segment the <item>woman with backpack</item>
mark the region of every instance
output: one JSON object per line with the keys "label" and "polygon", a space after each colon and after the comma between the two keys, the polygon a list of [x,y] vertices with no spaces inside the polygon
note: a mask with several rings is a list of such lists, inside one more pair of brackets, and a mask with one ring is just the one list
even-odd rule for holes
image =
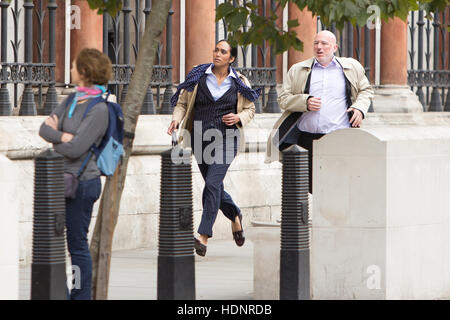
{"label": "woman with backpack", "polygon": [[[208,238],[212,237],[212,230],[219,208],[231,222],[233,239],[238,246],[242,246],[245,240],[242,224],[242,213],[231,197],[224,189],[223,181],[227,171],[239,149],[245,148],[244,137],[241,133],[242,127],[248,124],[254,116],[255,110],[254,101],[258,98],[259,92],[250,88],[249,82],[246,78],[231,67],[237,56],[237,48],[233,48],[226,40],[222,40],[217,43],[213,52],[213,63],[204,64],[194,67],[187,76],[185,82],[179,85],[172,99],[172,104],[174,108],[172,120],[167,132],[170,136],[183,120],[180,137],[185,146],[191,145],[201,173],[205,181],[202,198],[203,210],[201,221],[198,229],[199,237],[194,239],[196,253],[203,257],[206,253]],[[185,139],[186,129],[190,139]]]}
{"label": "woman with backpack", "polygon": [[76,84],[76,92],[60,103],[40,127],[39,135],[48,142],[52,143],[55,151],[63,155],[65,172],[77,176],[79,183],[73,198],[66,198],[66,220],[67,242],[73,268],[79,269],[80,287],[75,287],[71,290],[69,299],[76,300],[91,300],[92,263],[87,236],[94,204],[101,194],[101,187],[100,172],[96,162],[96,157],[89,151],[94,144],[99,145],[108,127],[108,108],[105,102],[99,102],[84,115],[91,99],[101,96],[106,92],[106,86],[112,75],[112,65],[110,59],[104,54],[96,49],[87,48],[80,51],[76,58],[72,63],[71,74],[72,83]]}

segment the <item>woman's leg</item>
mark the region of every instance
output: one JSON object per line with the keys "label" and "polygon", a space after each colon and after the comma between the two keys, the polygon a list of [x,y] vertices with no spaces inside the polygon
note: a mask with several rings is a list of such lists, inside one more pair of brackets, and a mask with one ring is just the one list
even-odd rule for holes
{"label": "woman's leg", "polygon": [[[234,221],[236,216],[240,215],[240,210],[234,202],[231,196],[224,190],[223,181],[220,186],[221,190],[220,205],[219,207],[226,217],[232,221]],[[202,163],[203,164],[197,164],[204,180],[206,181],[208,173],[208,170],[213,166]],[[203,192],[202,201],[203,207],[205,207],[205,197],[208,193]]]}
{"label": "woman's leg", "polygon": [[227,218],[233,222],[234,222],[236,217],[240,215],[240,211],[239,207],[235,204],[232,198],[224,189],[223,182],[221,188],[222,189],[222,193],[220,205],[220,209]]}
{"label": "woman's leg", "polygon": [[[232,134],[233,139],[224,139],[224,144],[219,153],[223,156],[222,161],[215,161],[211,164],[207,164],[203,162],[198,164],[201,173],[205,181],[205,185],[202,196],[203,211],[202,218],[198,231],[201,236],[200,240],[206,245],[208,237],[212,237],[212,229],[219,209],[223,212],[226,217],[235,224],[237,219],[237,226],[240,226],[239,219],[236,218],[240,215],[240,210],[231,197],[224,189],[223,181],[230,165],[236,156],[239,143],[239,138]],[[202,152],[208,144],[204,143]],[[212,155],[214,157],[216,153],[214,148]],[[216,146],[216,149],[221,147]]]}
{"label": "woman's leg", "polygon": [[[240,215],[240,210],[238,206],[234,202],[232,198],[224,189],[224,186],[222,182],[221,190],[222,190],[221,194],[222,196],[221,198],[220,209],[227,218],[233,222],[235,222],[236,218]],[[236,156],[239,144],[239,130],[235,129],[234,133],[230,133],[224,140],[224,156],[225,154],[224,160],[229,166]]]}
{"label": "woman's leg", "polygon": [[199,170],[205,173],[204,178],[205,184],[202,197],[203,203],[203,212],[201,222],[198,229],[198,233],[202,235],[207,235],[208,237],[212,237],[212,229],[222,200],[223,184],[223,180],[229,167],[227,164],[214,164],[208,165],[202,164],[203,168]]}
{"label": "woman's leg", "polygon": [[99,197],[101,192],[101,183],[100,178],[90,180],[80,181],[77,192],[76,199],[66,199],[66,219],[67,239],[68,247],[71,258],[73,268],[79,268],[79,272],[74,273],[79,274],[81,279],[75,282],[80,284],[80,287],[74,287],[70,294],[70,299],[75,300],[91,300],[92,261],[89,249],[88,240],[87,236],[92,213],[93,206],[95,202]]}

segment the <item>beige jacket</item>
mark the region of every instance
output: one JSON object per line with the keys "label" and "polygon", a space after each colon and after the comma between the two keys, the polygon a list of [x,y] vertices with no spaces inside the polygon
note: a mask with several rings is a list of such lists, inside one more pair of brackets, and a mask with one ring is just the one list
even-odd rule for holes
{"label": "beige jacket", "polygon": [[[184,90],[181,91],[176,105],[173,112],[172,120],[177,120],[180,124],[179,143],[181,143],[183,147],[190,147],[191,140],[182,138],[186,137],[187,133],[192,134],[193,121],[195,100],[198,87],[198,83],[191,92]],[[240,121],[237,125],[240,131],[240,144],[239,151],[245,151],[245,140],[243,126],[247,125],[253,118],[255,113],[255,107],[254,103],[245,98],[238,91],[237,108],[237,114],[239,115]],[[251,87],[247,78],[238,72],[236,72],[239,78],[249,87]]]}
{"label": "beige jacket", "polygon": [[[265,162],[268,163],[282,159],[282,155],[277,148],[278,143],[274,143],[275,140],[279,141],[282,135],[278,130],[283,123],[292,113],[298,113],[297,120],[303,112],[309,112],[306,105],[309,94],[304,94],[306,84],[314,58],[311,58],[293,65],[288,72],[286,81],[283,85],[282,90],[278,98],[278,102],[283,114],[276,122],[267,141],[266,156]],[[342,58],[336,57],[337,61],[341,64],[346,78],[350,83],[351,87],[351,107],[355,108],[362,111],[364,118],[370,106],[370,100],[373,95],[373,90],[366,76],[363,66],[356,60],[352,58]]]}

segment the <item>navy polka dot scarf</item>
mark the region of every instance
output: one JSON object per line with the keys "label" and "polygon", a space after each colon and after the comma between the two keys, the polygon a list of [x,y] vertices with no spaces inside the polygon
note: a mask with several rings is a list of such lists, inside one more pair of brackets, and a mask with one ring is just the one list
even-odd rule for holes
{"label": "navy polka dot scarf", "polygon": [[[176,105],[181,90],[184,89],[188,91],[193,91],[195,86],[211,64],[212,63],[202,64],[195,67],[191,70],[187,76],[185,81],[178,86],[176,93],[172,96],[171,101],[172,108]],[[234,78],[238,92],[247,99],[252,102],[258,99],[258,98],[261,93],[261,88],[256,89],[252,89],[245,85],[242,81],[238,76],[236,71],[234,68],[230,67],[236,78]]]}

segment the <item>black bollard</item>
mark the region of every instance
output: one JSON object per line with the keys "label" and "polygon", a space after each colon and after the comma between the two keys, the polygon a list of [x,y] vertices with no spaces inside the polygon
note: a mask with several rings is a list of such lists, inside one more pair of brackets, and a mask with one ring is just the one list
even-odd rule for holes
{"label": "black bollard", "polygon": [[157,300],[195,300],[195,268],[193,222],[192,176],[191,167],[191,150],[176,146],[162,153],[160,204],[159,235],[158,269],[157,290]]}
{"label": "black bollard", "polygon": [[64,161],[62,156],[50,149],[38,155],[35,159],[34,208],[33,229],[32,267],[31,284],[31,300],[65,300],[67,297],[65,254],[65,211],[64,180],[63,176],[64,170]]}
{"label": "black bollard", "polygon": [[283,151],[282,180],[282,197],[281,238],[280,263],[280,300],[310,300],[310,264],[309,256],[310,252],[309,245],[308,192],[309,188],[308,159],[308,151],[296,145],[294,145]]}

